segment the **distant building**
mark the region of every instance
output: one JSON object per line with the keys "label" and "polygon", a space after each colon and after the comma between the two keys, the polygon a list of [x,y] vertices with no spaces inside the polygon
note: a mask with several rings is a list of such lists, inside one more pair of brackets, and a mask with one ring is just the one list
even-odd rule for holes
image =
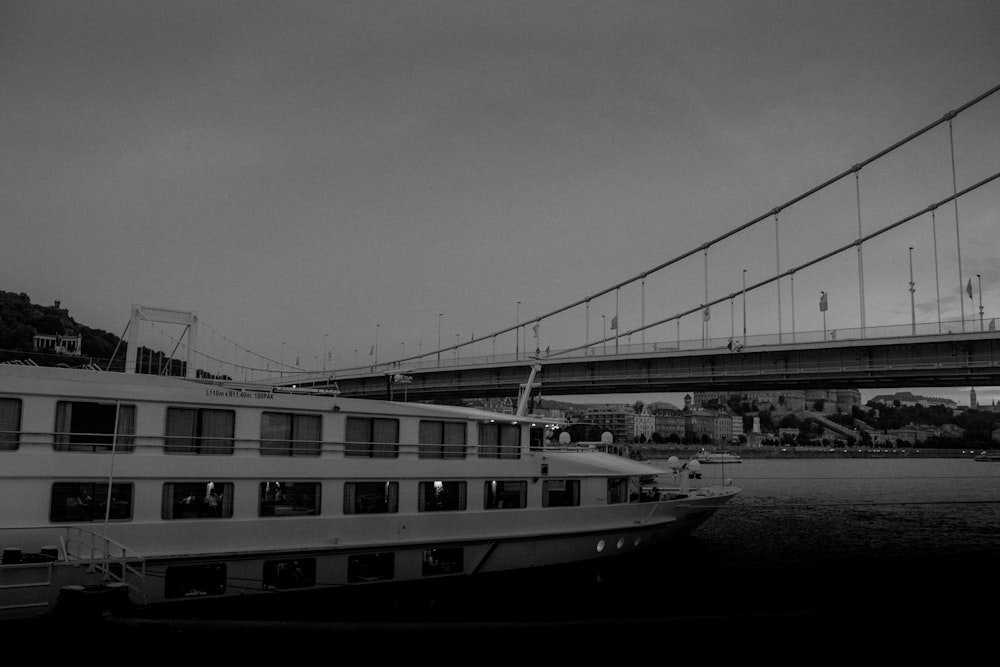
{"label": "distant building", "polygon": [[957,403],[950,399],[935,397],[927,397],[914,395],[910,392],[897,392],[893,394],[878,395],[873,397],[870,402],[874,402],[892,406],[898,400],[900,406],[921,406],[928,407],[938,405],[948,408],[953,409],[957,407]]}
{"label": "distant building", "polygon": [[82,335],[35,334],[33,338],[34,349],[40,352],[44,352],[51,353],[74,356],[81,356]]}

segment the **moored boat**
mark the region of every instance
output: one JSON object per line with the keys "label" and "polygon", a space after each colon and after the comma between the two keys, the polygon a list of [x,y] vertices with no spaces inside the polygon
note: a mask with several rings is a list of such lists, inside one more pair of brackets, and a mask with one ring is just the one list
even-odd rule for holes
{"label": "moored boat", "polygon": [[711,452],[706,449],[702,449],[696,454],[695,458],[702,464],[729,463],[741,463],[743,458],[738,455],[733,454],[726,452]]}
{"label": "moored boat", "polygon": [[355,399],[282,387],[124,373],[0,364],[0,507],[5,508],[0,533],[0,617],[42,614],[66,605],[100,604],[132,609],[183,605],[188,601],[468,576],[626,555],[662,545],[693,530],[739,492],[736,487],[692,487],[684,474],[672,488],[652,487],[640,481],[663,471],[646,463],[545,437],[555,426],[523,416],[458,407]]}
{"label": "moored boat", "polygon": [[988,452],[984,450],[979,454],[974,457],[974,461],[987,462],[1000,462],[1000,452]]}

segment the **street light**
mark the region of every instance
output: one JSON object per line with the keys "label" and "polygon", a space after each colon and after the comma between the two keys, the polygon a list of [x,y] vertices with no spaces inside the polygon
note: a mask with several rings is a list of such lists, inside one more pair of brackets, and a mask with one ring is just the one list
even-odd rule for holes
{"label": "street light", "polygon": [[602,314],[603,333],[602,350],[605,355],[606,353],[606,344],[607,336],[606,319],[606,315]]}
{"label": "street light", "polygon": [[516,326],[515,331],[516,349],[515,358],[519,359],[520,328],[519,309],[522,301],[516,301]]}
{"label": "street light", "polygon": [[440,365],[441,340],[441,325],[443,313],[438,313],[438,342],[437,346],[438,350],[437,355],[437,361],[439,367]]}
{"label": "street light", "polygon": [[981,275],[977,274],[978,285],[979,289],[979,303],[980,325],[980,330],[984,331],[983,317],[984,311],[982,299],[982,294]]}

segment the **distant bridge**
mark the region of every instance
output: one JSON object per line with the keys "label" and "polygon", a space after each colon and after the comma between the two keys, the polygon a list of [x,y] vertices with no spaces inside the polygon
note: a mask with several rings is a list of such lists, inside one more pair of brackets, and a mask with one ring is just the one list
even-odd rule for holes
{"label": "distant bridge", "polygon": [[385,369],[343,374],[306,374],[278,383],[301,388],[337,388],[344,396],[402,400],[428,401],[475,397],[516,397],[523,389],[533,364],[539,364],[532,391],[547,396],[596,393],[711,392],[820,388],[824,389],[917,386],[977,386],[1000,385],[1000,331],[987,331],[748,346],[734,352],[727,347],[695,350],[659,350],[557,359],[532,359],[488,361],[442,367]]}

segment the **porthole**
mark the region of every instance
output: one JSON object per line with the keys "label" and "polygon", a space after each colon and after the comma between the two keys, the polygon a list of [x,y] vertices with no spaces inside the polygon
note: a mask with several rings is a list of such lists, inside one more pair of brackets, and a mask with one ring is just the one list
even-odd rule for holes
{"label": "porthole", "polygon": [[596,549],[598,553],[599,553],[603,552],[606,546],[605,541],[603,540],[599,540]]}
{"label": "porthole", "polygon": [[619,550],[623,548],[625,542],[624,538],[619,538],[617,542],[616,546]]}

